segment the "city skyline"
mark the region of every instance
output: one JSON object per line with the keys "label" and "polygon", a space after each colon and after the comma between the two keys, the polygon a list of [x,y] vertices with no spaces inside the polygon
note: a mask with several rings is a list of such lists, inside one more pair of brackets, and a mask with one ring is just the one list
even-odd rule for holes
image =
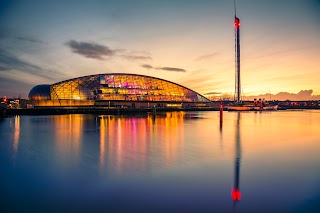
{"label": "city skyline", "polygon": [[[156,1],[137,0],[133,1],[104,1],[100,0],[90,1],[5,1],[0,2],[0,96],[27,98],[29,92],[32,87],[39,84],[51,84],[72,78],[103,73],[127,73],[151,76],[175,82],[200,93],[234,94],[234,8],[233,1],[209,1],[205,0],[195,1],[188,0]],[[286,95],[303,99],[320,98],[320,87],[318,81],[320,74],[320,40],[320,28],[318,23],[320,4],[320,0],[266,1],[241,0],[237,2],[237,15],[241,21],[240,39],[241,43],[241,81],[243,96],[255,96],[268,93]]]}

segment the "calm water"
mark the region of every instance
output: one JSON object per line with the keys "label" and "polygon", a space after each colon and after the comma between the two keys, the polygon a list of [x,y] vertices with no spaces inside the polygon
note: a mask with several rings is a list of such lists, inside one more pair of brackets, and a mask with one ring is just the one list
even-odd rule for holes
{"label": "calm water", "polygon": [[[108,212],[320,212],[320,111],[300,111],[252,112],[224,112],[224,121],[221,128],[219,122],[219,112],[165,113],[158,115],[155,119],[151,116],[123,117],[100,115],[22,116],[11,117],[0,120],[0,162],[1,212],[70,212],[74,211],[93,212],[97,211]],[[231,193],[239,189],[240,193]]]}

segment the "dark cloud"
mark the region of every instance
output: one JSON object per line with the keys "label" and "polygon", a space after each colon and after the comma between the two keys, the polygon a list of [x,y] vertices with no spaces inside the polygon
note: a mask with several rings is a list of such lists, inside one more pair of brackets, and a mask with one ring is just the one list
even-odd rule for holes
{"label": "dark cloud", "polygon": [[66,42],[66,46],[70,47],[73,52],[83,56],[87,58],[90,58],[102,60],[104,56],[114,56],[117,51],[118,50],[113,50],[106,46],[94,43],[84,42],[78,42],[74,40],[69,40],[71,41]]}
{"label": "dark cloud", "polygon": [[218,55],[220,54],[217,52],[215,52],[210,54],[199,56],[199,57],[195,59],[195,61],[199,61],[211,59],[217,56]]}
{"label": "dark cloud", "polygon": [[205,95],[219,95],[223,93],[220,92],[209,92],[207,93],[203,94]]}
{"label": "dark cloud", "polygon": [[161,67],[156,69],[168,71],[181,72],[186,72],[186,70],[181,68],[166,67]]}
{"label": "dark cloud", "polygon": [[23,41],[26,41],[34,43],[46,43],[41,40],[36,38],[30,37],[21,36],[17,36],[16,38],[15,36],[15,39]]}
{"label": "dark cloud", "polygon": [[8,71],[13,70],[18,70],[22,72],[42,77],[46,79],[53,80],[54,80],[60,75],[62,75],[60,73],[37,66],[23,60],[13,55],[12,55],[6,51],[0,49],[0,72]]}
{"label": "dark cloud", "polygon": [[45,42],[40,39],[35,37],[36,36],[28,36],[22,35],[16,32],[9,28],[1,27],[0,28],[0,39],[12,39],[21,41],[25,41],[35,43],[41,43],[43,44],[47,42]]}
{"label": "dark cloud", "polygon": [[71,40],[67,42],[66,41],[65,45],[71,48],[72,52],[76,53],[83,56],[87,58],[91,58],[95,59],[102,60],[106,57],[112,57],[114,56],[122,58],[133,61],[138,60],[152,60],[152,57],[146,52],[141,51],[129,52],[128,53],[126,49],[111,49],[107,46],[99,44],[92,42],[85,42],[79,41]]}
{"label": "dark cloud", "polygon": [[153,59],[149,56],[134,55],[119,55],[122,57],[128,60],[151,60]]}
{"label": "dark cloud", "polygon": [[187,72],[186,70],[181,68],[167,67],[154,67],[148,64],[144,64],[140,66],[147,69],[165,70],[166,71],[181,72]]}
{"label": "dark cloud", "polygon": [[153,66],[152,66],[148,64],[142,64],[141,67],[148,69],[153,69]]}
{"label": "dark cloud", "polygon": [[151,54],[149,52],[145,51],[130,51],[123,49],[121,54],[118,53],[118,56],[125,58],[129,60],[152,60]]}

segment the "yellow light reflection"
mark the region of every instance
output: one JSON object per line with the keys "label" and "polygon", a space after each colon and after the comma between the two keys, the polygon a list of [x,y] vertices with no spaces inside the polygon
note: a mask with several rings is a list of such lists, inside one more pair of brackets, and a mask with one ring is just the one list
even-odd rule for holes
{"label": "yellow light reflection", "polygon": [[70,161],[70,157],[73,162],[73,163],[78,161],[79,159],[79,155],[82,138],[83,120],[84,117],[80,115],[61,115],[63,116],[59,116],[52,118],[59,121],[55,122],[54,122],[56,126],[55,125],[56,135],[55,133],[56,141],[57,153],[62,162],[68,158]]}
{"label": "yellow light reflection", "polygon": [[106,132],[105,124],[105,120],[103,116],[100,120],[100,161],[99,159],[100,163],[100,167],[101,169],[104,165],[105,149],[105,130]]}
{"label": "yellow light reflection", "polygon": [[14,126],[13,143],[13,157],[14,159],[18,150],[19,143],[20,131],[20,116],[18,115],[17,114],[14,118]]}
{"label": "yellow light reflection", "polygon": [[116,151],[116,155],[117,159],[116,166],[118,172],[121,173],[122,167],[122,158],[123,160],[122,151],[122,125],[124,125],[124,122],[121,122],[121,119],[118,119],[117,122],[117,139],[119,139],[115,142],[117,143],[116,149],[117,147]]}
{"label": "yellow light reflection", "polygon": [[163,119],[161,118],[158,120],[161,125],[162,122],[165,126],[165,132],[159,134],[166,136],[164,137],[165,149],[165,162],[166,166],[170,166],[176,162],[177,160],[178,152],[180,152],[180,156],[184,149],[183,143],[184,141],[184,127],[183,123],[184,117],[185,112],[169,112],[171,113],[167,113],[165,118]]}
{"label": "yellow light reflection", "polygon": [[[184,147],[184,126],[183,128],[184,113],[180,112],[171,112],[173,113],[168,113],[164,116],[155,117],[149,116],[146,118],[140,118],[136,117],[130,118],[107,116],[100,117],[100,167],[103,172],[111,173],[117,175],[122,175],[126,173],[138,172],[152,169],[154,165],[162,167],[172,166],[178,163],[179,157],[183,157]],[[108,163],[108,167],[104,166],[107,161]]]}

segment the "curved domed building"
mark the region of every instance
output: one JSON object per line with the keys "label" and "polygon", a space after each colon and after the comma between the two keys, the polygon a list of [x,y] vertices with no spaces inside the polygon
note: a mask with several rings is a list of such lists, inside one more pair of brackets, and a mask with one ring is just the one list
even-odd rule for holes
{"label": "curved domed building", "polygon": [[30,100],[49,100],[51,99],[50,94],[50,85],[44,84],[42,85],[38,85],[32,88],[30,91],[28,96]]}
{"label": "curved domed building", "polygon": [[85,76],[67,80],[50,85],[40,85],[36,86],[29,92],[29,100],[51,100],[53,105],[66,105],[64,103],[68,100],[70,106],[70,100],[75,105],[86,102],[90,105],[104,105],[106,101],[110,106],[110,102],[122,102],[122,105],[128,105],[132,106],[132,102],[141,102],[139,103],[152,102],[161,103],[167,106],[177,103],[181,105],[186,103],[190,104],[194,103],[198,104],[200,103],[209,104],[211,101],[198,93],[181,85],[163,79],[142,75],[118,73],[112,73],[108,74],[100,74]]}

